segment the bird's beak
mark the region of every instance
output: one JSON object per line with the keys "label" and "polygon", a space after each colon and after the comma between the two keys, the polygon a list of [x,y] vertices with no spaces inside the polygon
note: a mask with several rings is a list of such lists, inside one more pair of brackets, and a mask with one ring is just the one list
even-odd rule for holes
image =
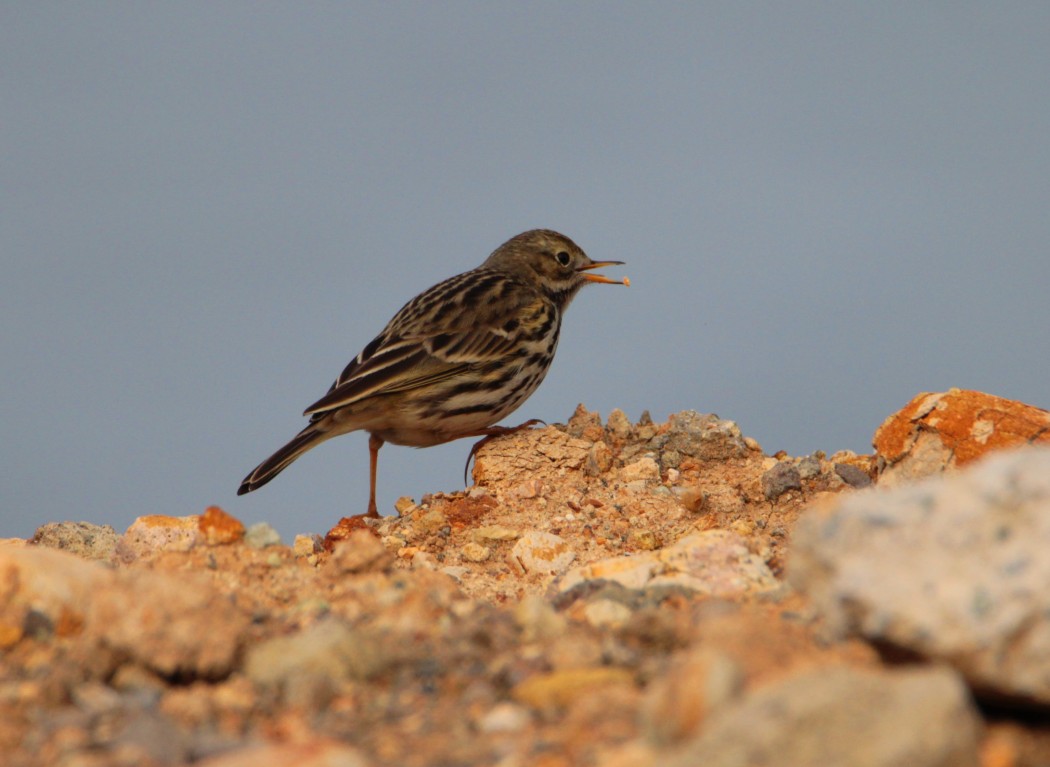
{"label": "bird's beak", "polygon": [[[615,280],[600,274],[582,274],[583,279],[594,283],[617,284],[630,285],[629,279]],[[581,273],[594,269],[616,265],[621,265],[625,262],[619,261],[598,261],[583,265],[576,270]]]}

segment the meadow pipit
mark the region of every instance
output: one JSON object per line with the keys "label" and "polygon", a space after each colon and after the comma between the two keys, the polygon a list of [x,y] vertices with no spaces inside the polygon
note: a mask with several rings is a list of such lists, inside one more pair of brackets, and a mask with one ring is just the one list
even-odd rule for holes
{"label": "meadow pipit", "polygon": [[254,469],[240,484],[239,496],[263,486],[306,451],[333,437],[360,429],[370,433],[370,492],[367,515],[378,516],[375,493],[378,451],[385,442],[422,448],[469,436],[494,436],[511,430],[492,426],[520,406],[542,382],[556,352],[563,312],[585,282],[624,284],[589,270],[624,263],[619,261],[594,262],[566,236],[550,230],[533,230],[515,236],[494,251],[481,266],[437,284],[408,302],[342,372],[326,395],[305,410],[311,422],[288,443]]}

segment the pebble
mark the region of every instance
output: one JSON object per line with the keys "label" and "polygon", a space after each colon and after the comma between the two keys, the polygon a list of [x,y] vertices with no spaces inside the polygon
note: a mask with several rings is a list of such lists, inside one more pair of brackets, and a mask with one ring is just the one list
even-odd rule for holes
{"label": "pebble", "polygon": [[628,484],[639,481],[650,481],[659,480],[660,476],[660,471],[659,466],[652,457],[646,456],[624,467],[620,471],[620,476],[621,480]]}
{"label": "pebble", "polygon": [[473,532],[473,536],[479,540],[504,541],[513,540],[521,536],[520,530],[498,525],[478,526]]}
{"label": "pebble", "polygon": [[588,476],[594,477],[604,473],[611,468],[613,461],[613,455],[611,449],[604,441],[598,440],[588,450],[584,465],[584,473]]}
{"label": "pebble", "polygon": [[482,732],[488,734],[511,733],[519,732],[529,725],[531,718],[529,711],[523,706],[507,701],[501,701],[488,710],[478,721],[478,729]]}
{"label": "pebble", "polygon": [[764,495],[768,501],[775,501],[782,495],[791,490],[801,490],[801,476],[798,468],[791,463],[783,460],[762,474],[761,483]]}
{"label": "pebble", "polygon": [[720,419],[714,415],[702,415],[694,411],[683,411],[670,416],[668,429],[663,447],[702,460],[711,461],[745,457],[747,453],[747,447],[738,427],[734,422]]}
{"label": "pebble", "polygon": [[822,467],[819,459],[812,455],[800,458],[797,462],[796,466],[798,470],[800,478],[804,480],[813,479],[820,475]]}
{"label": "pebble", "polygon": [[209,506],[199,518],[198,526],[206,545],[212,546],[233,544],[244,538],[246,530],[243,523],[217,506]]}
{"label": "pebble", "polygon": [[399,517],[402,517],[413,513],[419,509],[413,498],[409,496],[400,496],[395,502],[394,507]]}
{"label": "pebble", "polygon": [[141,557],[151,557],[163,551],[184,552],[189,551],[202,541],[197,516],[173,517],[161,515],[148,515],[136,518],[117,543],[115,549],[115,558],[124,563],[130,563]]}
{"label": "pebble", "polygon": [[523,534],[516,543],[511,553],[512,558],[528,573],[556,574],[563,572],[570,566],[576,555],[563,538],[551,533],[540,531],[530,531]]}
{"label": "pebble", "polygon": [[306,557],[322,552],[322,547],[321,543],[322,539],[319,535],[309,535],[301,534],[295,536],[293,544],[293,551],[296,557]]}
{"label": "pebble", "polygon": [[352,531],[347,538],[335,543],[326,567],[332,568],[335,572],[349,574],[388,571],[393,565],[396,556],[387,549],[377,537],[369,531],[359,529]]}
{"label": "pebble", "polygon": [[618,440],[625,441],[630,437],[632,429],[631,422],[622,410],[615,408],[608,415],[606,430]]}
{"label": "pebble", "polygon": [[872,485],[872,481],[869,475],[864,471],[857,467],[850,464],[842,463],[836,463],[834,466],[834,471],[846,484],[858,489],[868,487]]}
{"label": "pebble", "polygon": [[633,529],[629,536],[629,543],[640,550],[651,551],[659,548],[660,541],[657,535],[650,530],[640,529]]}
{"label": "pebble", "polygon": [[248,527],[244,539],[245,544],[251,548],[260,549],[272,546],[278,546],[282,545],[282,540],[278,532],[269,523],[263,522],[259,522]]}
{"label": "pebble", "polygon": [[492,550],[488,547],[475,542],[470,542],[463,545],[460,550],[462,558],[468,561],[478,563],[488,560],[491,556]]}
{"label": "pebble", "polygon": [[433,534],[448,525],[448,518],[440,511],[435,509],[414,517],[414,525],[418,530],[424,534]]}
{"label": "pebble", "polygon": [[119,538],[114,528],[108,525],[99,525],[86,522],[45,523],[36,530],[31,540],[33,544],[50,548],[64,550],[86,559],[105,561],[111,560],[114,555]]}
{"label": "pebble", "polygon": [[686,511],[696,514],[705,510],[707,505],[708,495],[698,486],[693,486],[675,487],[672,491],[677,498],[680,504]]}

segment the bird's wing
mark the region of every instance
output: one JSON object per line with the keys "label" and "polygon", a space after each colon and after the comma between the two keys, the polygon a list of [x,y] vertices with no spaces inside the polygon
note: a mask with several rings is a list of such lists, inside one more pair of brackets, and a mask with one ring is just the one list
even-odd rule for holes
{"label": "bird's wing", "polygon": [[544,324],[556,322],[554,306],[539,293],[519,289],[500,291],[507,276],[494,273],[492,279],[463,279],[466,275],[452,278],[430,289],[408,303],[376,338],[349,364],[324,397],[306,409],[304,414],[316,416],[352,404],[368,397],[421,388],[467,372],[474,366],[501,361],[522,351],[522,335],[542,332]]}

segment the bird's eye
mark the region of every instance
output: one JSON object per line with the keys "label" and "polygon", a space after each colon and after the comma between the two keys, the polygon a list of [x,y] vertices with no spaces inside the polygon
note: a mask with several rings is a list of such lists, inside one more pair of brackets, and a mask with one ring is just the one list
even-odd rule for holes
{"label": "bird's eye", "polygon": [[556,258],[560,265],[564,266],[568,266],[571,260],[570,254],[565,251],[561,251],[556,254]]}

